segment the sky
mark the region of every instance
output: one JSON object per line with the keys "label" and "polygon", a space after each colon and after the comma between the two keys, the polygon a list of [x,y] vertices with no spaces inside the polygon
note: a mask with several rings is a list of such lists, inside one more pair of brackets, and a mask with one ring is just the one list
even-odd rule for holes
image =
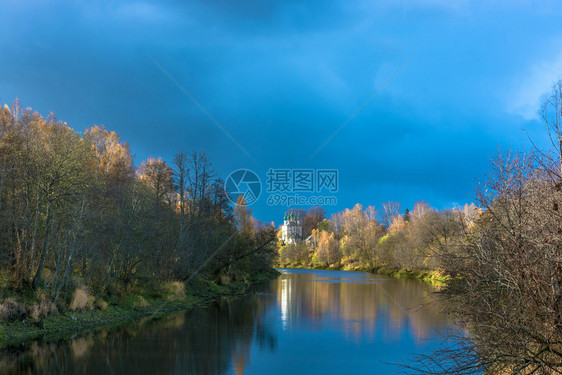
{"label": "sky", "polygon": [[268,204],[267,170],[325,169],[338,170],[338,192],[319,192],[316,196],[336,196],[337,204],[323,207],[329,214],[359,204],[381,208],[381,201],[398,201],[411,209],[415,201],[424,200],[439,209],[474,201],[474,187],[486,177],[491,159],[500,150],[530,148],[529,136],[539,147],[548,145],[544,127],[537,113],[541,101],[562,74],[562,3],[556,1],[352,0],[273,0],[49,1],[0,0],[0,102],[10,104],[17,96],[23,104],[46,115],[51,111],[79,132],[97,123],[117,132],[129,143],[137,165],[150,156],[171,161],[176,150],[207,152],[217,175],[225,180],[236,169],[252,169],[261,180],[262,194],[251,207],[257,219],[279,223],[288,206]]}

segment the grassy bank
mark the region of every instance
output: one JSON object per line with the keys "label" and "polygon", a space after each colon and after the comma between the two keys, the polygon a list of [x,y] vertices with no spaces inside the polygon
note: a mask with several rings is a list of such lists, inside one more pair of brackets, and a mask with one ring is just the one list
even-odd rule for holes
{"label": "grassy bank", "polygon": [[416,279],[434,283],[446,283],[451,280],[451,276],[439,270],[418,270],[414,269],[412,270],[380,266],[382,267],[368,267],[356,265],[356,266],[349,265],[331,266],[330,267],[315,265],[288,264],[286,265],[278,265],[278,267],[290,268],[307,269],[336,270],[348,271],[365,272],[396,278],[411,279]]}
{"label": "grassy bank", "polygon": [[417,279],[429,282],[440,283],[446,283],[451,280],[451,276],[441,271],[437,270],[411,270],[392,268],[379,267],[370,271],[374,273],[396,278]]}
{"label": "grassy bank", "polygon": [[[186,287],[181,283],[166,283],[162,284],[148,283],[141,286],[132,287],[101,299],[87,307],[73,310],[69,307],[61,312],[54,312],[35,319],[28,315],[25,319],[0,323],[0,348],[26,344],[30,341],[39,339],[47,341],[69,338],[77,334],[93,330],[115,326],[137,319],[145,318],[154,319],[168,313],[200,307],[208,304],[224,296],[244,295],[251,284],[277,277],[279,273],[273,269],[258,275],[253,275],[244,281],[233,281],[220,285],[208,280],[201,280]],[[21,296],[20,300],[25,300],[25,296]]]}

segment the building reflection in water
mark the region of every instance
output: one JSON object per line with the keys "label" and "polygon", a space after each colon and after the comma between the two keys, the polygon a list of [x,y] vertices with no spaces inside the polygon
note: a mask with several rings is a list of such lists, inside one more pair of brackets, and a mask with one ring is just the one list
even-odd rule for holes
{"label": "building reflection in water", "polygon": [[450,323],[446,313],[442,311],[435,295],[436,288],[430,284],[415,280],[393,279],[365,273],[330,271],[318,271],[313,274],[308,272],[283,274],[277,282],[277,298],[284,328],[298,330],[305,326],[309,329],[317,330],[342,328],[345,332],[345,337],[351,341],[368,343],[379,338],[379,334],[383,334],[386,340],[399,339],[406,329],[418,340],[424,340],[434,332],[435,327],[445,327]]}

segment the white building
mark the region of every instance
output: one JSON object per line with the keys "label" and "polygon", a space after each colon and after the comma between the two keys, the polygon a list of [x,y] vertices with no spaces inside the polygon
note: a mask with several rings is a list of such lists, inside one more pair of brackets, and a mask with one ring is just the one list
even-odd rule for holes
{"label": "white building", "polygon": [[302,226],[300,220],[295,214],[290,214],[284,217],[284,223],[281,227],[281,238],[284,243],[289,244],[295,244],[298,242],[302,241]]}

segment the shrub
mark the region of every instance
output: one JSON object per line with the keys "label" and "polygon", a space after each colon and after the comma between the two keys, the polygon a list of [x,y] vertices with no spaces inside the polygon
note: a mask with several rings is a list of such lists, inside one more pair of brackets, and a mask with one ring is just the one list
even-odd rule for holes
{"label": "shrub", "polygon": [[93,309],[95,304],[96,298],[92,295],[90,295],[88,296],[87,309]]}
{"label": "shrub", "polygon": [[163,285],[165,293],[167,294],[167,299],[171,301],[177,301],[185,299],[186,295],[185,290],[185,284],[179,281],[174,281],[172,282],[168,282]]}
{"label": "shrub", "polygon": [[103,311],[105,311],[107,308],[108,307],[108,303],[102,300],[99,300],[96,305],[97,305],[97,308]]}
{"label": "shrub", "polygon": [[58,311],[57,305],[50,299],[48,295],[45,291],[39,290],[36,294],[39,303],[34,304],[30,307],[29,316],[33,319],[38,319],[42,317]]}
{"label": "shrub", "polygon": [[149,306],[148,302],[141,296],[138,296],[137,301],[134,305],[134,307],[143,308]]}
{"label": "shrub", "polygon": [[231,275],[221,274],[219,278],[219,285],[226,285],[232,282],[233,278]]}
{"label": "shrub", "polygon": [[3,301],[0,305],[0,320],[7,321],[24,320],[27,314],[27,313],[25,308],[19,304],[13,298],[9,298]]}
{"label": "shrub", "polygon": [[88,308],[92,309],[95,298],[89,295],[88,291],[84,288],[77,288],[74,293],[69,307],[71,311],[82,310]]}

